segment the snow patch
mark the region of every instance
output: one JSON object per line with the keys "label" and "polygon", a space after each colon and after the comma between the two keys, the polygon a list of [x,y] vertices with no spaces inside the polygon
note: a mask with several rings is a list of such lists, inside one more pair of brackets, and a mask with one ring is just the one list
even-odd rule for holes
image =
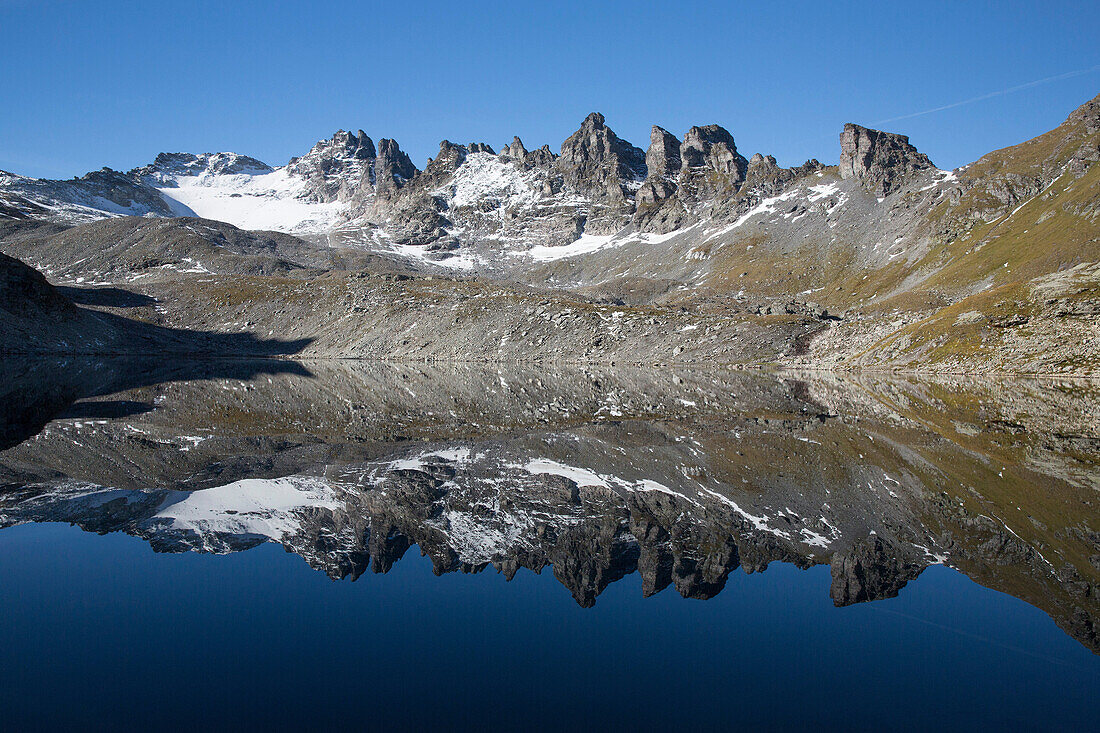
{"label": "snow patch", "polygon": [[332,229],[346,208],[340,202],[320,203],[307,200],[307,188],[304,180],[282,168],[266,173],[215,174],[205,170],[196,175],[160,175],[157,190],[177,215],[192,215],[225,222],[247,230],[270,230],[296,234],[323,233]]}
{"label": "snow patch", "polygon": [[193,491],[172,491],[151,520],[169,524],[174,529],[191,530],[201,535],[214,533],[221,534],[252,535],[278,540],[292,533],[299,525],[295,510],[323,508],[336,510],[342,506],[335,500],[332,488],[320,478],[291,476],[277,479],[244,479],[222,487]]}

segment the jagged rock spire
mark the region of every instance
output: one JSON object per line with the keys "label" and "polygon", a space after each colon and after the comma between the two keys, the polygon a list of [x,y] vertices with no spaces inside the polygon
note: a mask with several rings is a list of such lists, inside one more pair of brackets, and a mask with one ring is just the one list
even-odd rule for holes
{"label": "jagged rock spire", "polygon": [[841,153],[839,164],[840,174],[842,179],[855,178],[860,179],[865,188],[881,198],[898,188],[904,178],[914,172],[935,167],[929,159],[910,144],[907,136],[867,128],[848,122],[840,135]]}
{"label": "jagged rock spire", "polygon": [[619,138],[605,123],[604,116],[596,111],[587,116],[579,129],[562,144],[559,163],[576,182],[598,178],[605,180],[611,175],[623,180],[642,179],[646,174],[645,154],[642,150]]}
{"label": "jagged rock spire", "polygon": [[651,132],[651,143],[646,155],[646,164],[650,176],[672,176],[679,172],[681,166],[680,141],[673,135],[661,127],[654,125]]}
{"label": "jagged rock spire", "polygon": [[517,160],[524,160],[527,153],[527,151],[519,137],[515,136],[510,144],[502,148],[502,154]]}
{"label": "jagged rock spire", "polygon": [[730,133],[718,124],[692,127],[687,133],[680,147],[680,157],[685,168],[694,168],[705,167],[720,173],[733,176],[738,180],[743,180],[747,167],[747,160],[738,153],[734,139]]}
{"label": "jagged rock spire", "polygon": [[414,177],[418,171],[407,154],[402,151],[395,140],[383,138],[378,142],[378,154],[374,166],[376,191],[380,194],[392,193]]}

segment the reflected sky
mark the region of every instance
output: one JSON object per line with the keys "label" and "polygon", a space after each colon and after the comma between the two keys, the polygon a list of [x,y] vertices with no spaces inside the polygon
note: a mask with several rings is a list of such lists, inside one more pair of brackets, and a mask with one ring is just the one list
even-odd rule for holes
{"label": "reflected sky", "polygon": [[583,368],[266,362],[157,365],[70,361],[0,364],[8,410],[0,427],[0,563],[0,699],[11,727],[301,727],[339,724],[510,728],[718,726],[926,729],[967,724],[1042,729],[1088,728],[1100,679],[1097,590],[1100,573],[1100,440],[1093,417],[1100,384],[1068,380],[920,380],[903,377]]}
{"label": "reflected sky", "polygon": [[644,600],[631,580],[611,586],[594,609],[579,609],[548,574],[521,573],[509,584],[495,573],[434,577],[428,560],[410,558],[386,574],[355,583],[332,582],[273,544],[230,556],[153,554],[142,541],[120,535],[97,537],[62,524],[20,526],[0,533],[0,599],[6,614],[0,629],[0,696],[10,728],[139,725],[144,728],[324,727],[337,725],[550,728],[580,724],[618,729],[695,725],[846,729],[852,726],[912,730],[958,726],[1085,730],[1093,723],[1100,670],[1098,659],[1060,631],[1043,613],[1007,595],[984,589],[948,568],[931,568],[895,599],[837,609],[828,600],[829,571],[775,564],[765,573],[731,576],[728,591],[709,601],[687,601],[667,592]]}

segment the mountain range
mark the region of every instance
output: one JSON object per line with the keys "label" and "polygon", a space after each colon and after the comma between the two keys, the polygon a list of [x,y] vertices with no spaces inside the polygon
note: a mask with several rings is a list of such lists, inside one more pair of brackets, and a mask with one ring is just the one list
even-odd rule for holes
{"label": "mountain range", "polygon": [[[150,164],[125,172],[104,169],[64,182],[0,173],[0,251],[41,272],[98,316],[63,339],[14,313],[0,333],[5,351],[126,351],[126,320],[174,330],[252,334],[243,351],[264,337],[291,336],[306,355],[487,360],[618,360],[648,363],[694,361],[936,371],[1095,374],[1100,366],[1100,101],[1099,96],[1080,107],[1052,131],[952,171],[940,170],[904,136],[848,123],[840,133],[837,165],[812,160],[788,169],[766,154],[743,155],[730,132],[716,124],[694,126],[679,137],[655,125],[646,151],[618,137],[600,113],[592,113],[555,153],[547,145],[530,151],[518,137],[505,145],[441,143],[439,153],[419,170],[395,140],[342,130],[279,168],[237,153],[162,153]],[[128,307],[82,290],[113,288],[133,295]]]}

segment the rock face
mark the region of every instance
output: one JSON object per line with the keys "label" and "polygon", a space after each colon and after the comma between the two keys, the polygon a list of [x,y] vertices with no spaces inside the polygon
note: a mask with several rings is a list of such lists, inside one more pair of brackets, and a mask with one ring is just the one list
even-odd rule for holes
{"label": "rock face", "polygon": [[[651,144],[646,156],[651,174],[637,193],[636,201],[637,207],[633,223],[639,230],[648,233],[665,234],[697,221],[701,210],[710,208],[712,214],[719,211],[736,211],[738,205],[732,201],[745,186],[750,164],[737,150],[733,136],[720,125],[692,126],[681,142],[663,128],[654,125],[651,134]],[[771,167],[766,174],[788,183],[802,174],[777,168],[774,158],[757,155],[753,157],[758,169],[769,160]],[[764,174],[761,168],[756,177],[759,181]]]}
{"label": "rock face", "polygon": [[430,159],[424,170],[424,175],[430,178],[436,178],[456,170],[464,163],[469,153],[482,151],[473,149],[444,140],[440,144],[440,150],[434,159]]}
{"label": "rock face", "polygon": [[795,180],[821,171],[825,167],[815,159],[811,159],[799,166],[791,168],[783,168],[778,165],[776,159],[769,155],[765,156],[757,153],[749,161],[742,190],[753,193],[755,197],[764,196],[773,196],[779,193]]}
{"label": "rock face", "polygon": [[602,114],[592,113],[584,121],[579,130],[563,142],[557,164],[567,184],[580,191],[588,191],[609,201],[625,203],[628,195],[626,184],[644,179],[646,175],[645,155],[642,150],[622,140],[606,125]]}
{"label": "rock face", "polygon": [[374,165],[376,190],[381,196],[391,195],[417,174],[418,170],[407,154],[400,150],[398,143],[392,139],[383,138],[378,143],[378,155]]}
{"label": "rock face", "polygon": [[527,151],[520,138],[516,136],[510,144],[503,147],[500,154],[501,159],[511,161],[522,170],[529,170],[536,167],[546,167],[552,164],[556,157],[546,144],[534,151]]}
{"label": "rock face", "polygon": [[651,134],[651,143],[646,155],[646,163],[650,177],[673,176],[681,170],[680,141],[666,130],[654,124]]}
{"label": "rock face", "polygon": [[861,602],[896,597],[901,589],[922,572],[927,563],[910,557],[907,551],[898,547],[889,547],[878,535],[855,541],[849,551],[835,555],[831,564],[832,581],[830,594],[836,606],[845,606]]}
{"label": "rock face", "polygon": [[712,124],[699,127],[691,127],[680,146],[680,155],[684,168],[705,168],[731,177],[735,184],[743,180],[747,167],[747,160],[738,153],[732,135],[721,126]]}
{"label": "rock face", "polygon": [[26,265],[18,259],[0,253],[0,310],[6,318],[63,314],[70,314],[73,310],[72,305],[36,270]]}
{"label": "rock face", "polygon": [[373,141],[361,129],[358,134],[341,130],[334,134],[332,138],[318,142],[307,155],[292,159],[287,166],[289,172],[305,179],[313,192],[316,200],[322,202],[348,199],[364,188],[371,190],[374,183],[373,164],[377,156]]}
{"label": "rock face", "polygon": [[527,151],[521,139],[516,135],[510,144],[503,147],[500,154],[502,158],[508,158],[520,162],[524,162],[527,155]]}
{"label": "rock face", "polygon": [[1069,115],[1067,121],[1071,123],[1079,122],[1084,124],[1086,134],[1094,134],[1100,131],[1100,93],[1097,96],[1082,105]]}
{"label": "rock face", "polygon": [[929,158],[910,144],[907,136],[870,129],[848,122],[840,135],[841,151],[839,166],[842,179],[855,178],[860,179],[868,190],[881,198],[896,190],[907,176],[918,171],[935,168]]}

